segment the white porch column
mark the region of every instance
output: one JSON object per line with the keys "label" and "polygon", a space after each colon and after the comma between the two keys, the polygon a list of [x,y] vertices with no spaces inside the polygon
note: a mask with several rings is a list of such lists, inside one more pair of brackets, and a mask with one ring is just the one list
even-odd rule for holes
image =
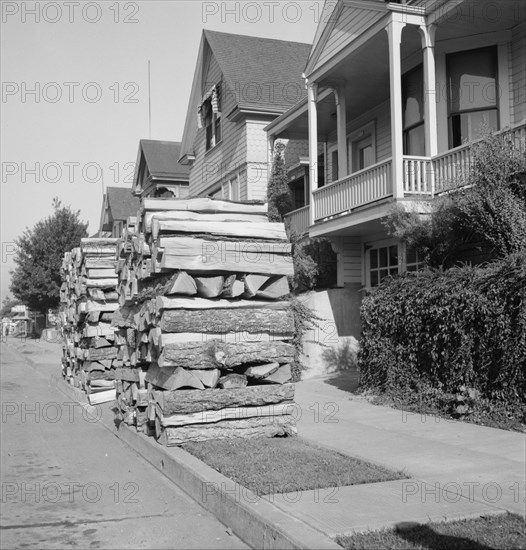
{"label": "white porch column", "polygon": [[388,34],[389,52],[390,86],[391,133],[392,159],[392,175],[393,193],[395,198],[400,198],[404,196],[403,183],[403,130],[402,107],[401,64],[401,59],[400,48],[402,31],[405,25],[397,16],[402,15],[397,13],[392,13],[390,22],[386,28]]}
{"label": "white porch column", "polygon": [[430,157],[435,156],[438,151],[437,107],[436,100],[436,85],[435,62],[434,48],[436,25],[425,26],[423,25],[418,28],[422,38],[423,58],[424,86],[424,114],[425,136],[425,154]]}
{"label": "white porch column", "polygon": [[347,174],[348,165],[347,156],[347,133],[346,128],[347,124],[346,119],[346,103],[344,91],[345,91],[344,87],[338,87],[334,89],[337,109],[337,133],[338,155],[338,179],[344,178]]}
{"label": "white porch column", "polygon": [[309,177],[309,202],[310,206],[309,213],[309,225],[313,225],[315,218],[313,193],[318,187],[318,136],[317,113],[317,104],[316,106],[318,87],[317,83],[308,84],[308,114],[309,136],[309,166],[310,170]]}

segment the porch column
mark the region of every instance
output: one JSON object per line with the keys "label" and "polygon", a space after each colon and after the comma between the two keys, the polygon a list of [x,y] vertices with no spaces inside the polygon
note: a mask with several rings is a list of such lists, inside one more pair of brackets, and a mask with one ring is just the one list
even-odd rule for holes
{"label": "porch column", "polygon": [[317,112],[317,104],[316,106],[318,87],[317,83],[308,83],[308,114],[309,136],[309,196],[309,202],[310,206],[309,213],[309,225],[313,225],[315,219],[313,193],[318,187],[318,145]]}
{"label": "porch column", "polygon": [[438,151],[437,109],[436,104],[436,86],[435,63],[434,47],[436,26],[432,25],[426,26],[423,25],[418,28],[422,38],[423,58],[424,86],[424,105],[425,143],[425,154],[430,157],[435,156]]}
{"label": "porch column", "polygon": [[401,198],[404,196],[403,173],[403,131],[402,108],[401,65],[401,57],[400,50],[402,30],[406,24],[396,16],[402,16],[402,14],[392,13],[390,22],[386,28],[388,34],[389,52],[390,86],[391,133],[392,161],[392,176],[393,194],[395,198]]}
{"label": "porch column", "polygon": [[334,89],[337,109],[337,133],[338,155],[338,179],[344,178],[347,174],[348,165],[347,156],[347,150],[346,111],[346,102],[344,92],[345,91],[344,87],[339,87]]}

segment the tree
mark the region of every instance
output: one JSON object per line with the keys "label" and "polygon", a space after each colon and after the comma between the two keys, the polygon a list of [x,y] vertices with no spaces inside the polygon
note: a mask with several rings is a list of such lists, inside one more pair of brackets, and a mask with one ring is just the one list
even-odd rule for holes
{"label": "tree", "polygon": [[88,224],[80,221],[80,211],[72,211],[70,207],[64,207],[56,197],[53,201],[53,214],[37,223],[32,229],[26,229],[23,235],[16,240],[17,249],[15,258],[16,268],[11,272],[12,278],[10,287],[14,296],[32,309],[46,314],[48,309],[57,307],[59,302],[59,291],[61,283],[60,269],[64,253],[79,245],[81,238],[86,237]]}
{"label": "tree", "polygon": [[14,306],[19,305],[20,305],[20,301],[16,299],[9,296],[5,296],[2,302],[2,305],[0,309],[0,318],[7,317],[11,316],[11,310]]}
{"label": "tree", "polygon": [[465,251],[470,245],[480,248],[488,254],[488,258],[501,257],[526,250],[526,158],[523,151],[510,138],[508,133],[498,135],[489,135],[473,146],[471,167],[465,178],[456,181],[451,193],[434,200],[430,214],[424,217],[395,206],[384,222],[389,234],[398,238],[408,246],[416,250],[428,266],[448,268],[463,261]]}
{"label": "tree", "polygon": [[282,222],[285,215],[293,209],[292,200],[288,184],[288,178],[285,165],[284,152],[285,146],[278,142],[275,145],[270,179],[269,179],[267,191],[268,207],[268,218],[270,222]]}

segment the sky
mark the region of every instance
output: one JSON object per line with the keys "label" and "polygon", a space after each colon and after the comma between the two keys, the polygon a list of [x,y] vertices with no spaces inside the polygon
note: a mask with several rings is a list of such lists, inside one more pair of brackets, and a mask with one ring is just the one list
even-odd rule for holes
{"label": "sky", "polygon": [[[0,77],[2,82],[0,144],[1,185],[0,190],[0,228],[2,247],[0,287],[2,300],[9,292],[9,272],[14,266],[15,239],[41,219],[51,215],[54,196],[80,213],[81,220],[88,221],[90,235],[98,230],[104,189],[108,186],[131,187],[139,140],[145,138],[181,141],[202,29],[312,43],[324,0],[213,1],[161,0],[124,1],[108,0],[91,1],[81,0],[40,2],[0,0],[1,11],[0,36]],[[149,121],[148,64],[150,59],[151,135]]]}

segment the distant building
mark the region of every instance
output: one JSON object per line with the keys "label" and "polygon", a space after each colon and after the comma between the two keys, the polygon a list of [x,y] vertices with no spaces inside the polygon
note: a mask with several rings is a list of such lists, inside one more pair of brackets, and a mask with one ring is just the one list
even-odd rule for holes
{"label": "distant building", "polygon": [[102,237],[120,237],[127,220],[130,216],[135,217],[139,209],[140,203],[138,198],[134,196],[129,188],[115,187],[108,187],[104,196],[99,231],[95,236]]}
{"label": "distant building", "polygon": [[141,198],[150,197],[163,197],[184,198],[188,195],[189,177],[189,167],[183,165],[178,162],[181,155],[181,142],[146,140],[140,140],[132,191],[133,195]]}

